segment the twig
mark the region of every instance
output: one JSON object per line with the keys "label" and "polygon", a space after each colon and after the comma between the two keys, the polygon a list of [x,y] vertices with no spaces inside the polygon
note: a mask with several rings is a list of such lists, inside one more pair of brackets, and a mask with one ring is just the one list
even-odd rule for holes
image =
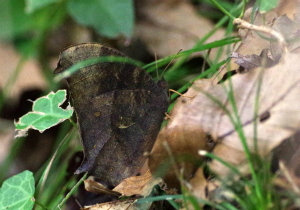
{"label": "twig", "polygon": [[175,90],[171,89],[169,89],[169,92],[173,92],[183,97],[189,98],[193,98],[196,96],[186,96],[182,94]]}
{"label": "twig", "polygon": [[237,19],[234,19],[233,23],[237,25],[238,27],[243,28],[244,28],[252,30],[266,33],[272,35],[270,36],[274,36],[277,40],[283,51],[285,54],[288,50],[287,49],[287,44],[285,39],[282,34],[277,31],[265,26],[259,26],[251,24],[250,23],[239,18],[235,18]]}

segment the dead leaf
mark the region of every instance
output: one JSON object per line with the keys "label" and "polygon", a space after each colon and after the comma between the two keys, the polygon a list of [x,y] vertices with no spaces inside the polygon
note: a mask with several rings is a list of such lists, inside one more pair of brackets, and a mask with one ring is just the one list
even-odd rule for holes
{"label": "dead leaf", "polygon": [[4,44],[5,43],[0,43],[0,67],[1,65],[0,72],[0,88],[2,89],[8,82],[17,68],[18,64],[21,65],[20,73],[17,78],[15,82],[11,88],[11,90],[8,94],[9,98],[17,99],[20,95],[23,90],[31,88],[45,89],[46,83],[42,75],[41,74],[40,70],[36,61],[31,59],[23,62],[24,63],[19,63],[22,58],[20,54],[16,52],[12,45]]}
{"label": "dead leaf", "polygon": [[[195,197],[199,198],[204,200],[207,199],[206,195],[207,185],[207,181],[203,173],[203,168],[198,168],[198,169],[195,174],[193,178],[189,180],[189,184],[191,185],[191,191]],[[203,205],[203,203],[198,203],[201,205]]]}
{"label": "dead leaf", "polygon": [[114,201],[101,204],[97,204],[92,206],[88,206],[84,208],[80,209],[83,210],[142,210],[140,209],[147,210],[151,208],[152,202],[144,203],[136,203],[136,199],[128,199],[124,201],[117,200],[119,201]]}
{"label": "dead leaf", "polygon": [[[210,151],[213,146],[207,137],[206,133],[202,129],[190,124],[191,122],[186,121],[185,124],[191,126],[186,126],[183,130],[180,126],[169,129],[169,125],[163,128],[160,132],[149,157],[149,167],[152,174],[157,177],[162,177],[169,188],[179,188],[180,185],[179,176],[175,171],[183,170],[183,178],[189,180],[193,175],[198,166],[199,162],[203,159],[197,154],[199,149]],[[187,92],[177,100],[183,103],[176,103],[170,114],[170,123],[174,123],[172,118],[181,113],[181,104],[187,104],[191,103],[195,95],[198,93],[197,88],[189,88]],[[212,85],[211,79],[202,79],[200,80],[196,80],[192,85],[192,87],[204,88]],[[169,147],[171,154],[169,154],[167,150]],[[175,166],[172,160],[173,158],[175,161]]]}
{"label": "dead leaf", "polygon": [[[251,152],[254,152],[254,121],[257,121],[257,141],[260,155],[266,155],[284,139],[294,134],[300,127],[300,112],[298,98],[300,94],[300,87],[299,55],[288,53],[280,63],[273,67],[268,69],[258,68],[246,74],[240,74],[232,77],[232,87],[236,105],[248,146]],[[206,132],[210,133],[213,139],[218,143],[213,152],[221,158],[227,160],[230,156],[244,151],[240,138],[227,113],[215,102],[210,99],[208,95],[212,96],[223,104],[231,115],[233,115],[233,109],[228,99],[229,82],[225,82],[224,85],[220,85],[210,86],[207,90],[199,89],[199,93],[190,104],[182,106],[181,115],[177,115],[175,119],[167,126],[170,128],[177,127],[181,124],[180,129],[184,129],[193,122],[194,126],[200,127]],[[211,168],[220,175],[226,175],[228,171],[226,167],[213,161]],[[257,88],[261,78],[261,88],[259,98],[259,107],[256,115],[254,115],[255,100]],[[242,164],[247,158],[239,158],[237,165]],[[220,146],[225,148],[217,152]],[[233,159],[228,162],[234,164]],[[187,126],[184,122],[189,122]]]}
{"label": "dead leaf", "polygon": [[266,49],[267,50],[263,50],[261,54],[259,56],[257,55],[251,54],[253,55],[241,55],[240,53],[236,52],[231,53],[230,57],[231,57],[233,61],[239,65],[240,65],[239,70],[238,68],[238,73],[245,73],[245,70],[241,71],[241,67],[246,70],[247,70],[246,72],[260,66],[270,67],[272,66],[274,62],[269,58],[268,59],[267,54],[268,50]]}
{"label": "dead leaf", "polygon": [[152,176],[149,170],[148,172],[143,175],[130,177],[124,180],[117,186],[112,190],[119,192],[124,196],[128,196],[137,195],[148,196],[151,192],[154,186],[162,182],[161,178],[155,177],[157,178],[152,177]]}
{"label": "dead leaf", "polygon": [[120,193],[113,190],[111,190],[102,185],[102,184],[90,179],[86,179],[88,180],[84,180],[84,186],[87,191],[98,194],[102,194],[118,196],[118,197],[122,195]]}
{"label": "dead leaf", "polygon": [[0,166],[10,151],[10,149],[12,146],[13,145],[14,131],[15,128],[12,121],[3,119],[4,118],[0,118],[0,146],[1,144],[0,151]]}
{"label": "dead leaf", "polygon": [[[279,145],[274,152],[274,155],[279,162],[283,162],[281,163],[284,164],[286,172],[284,173],[288,173],[291,178],[292,178],[294,183],[296,183],[299,188],[300,186],[300,136],[300,131],[297,132],[297,133],[290,138],[286,140]],[[287,178],[284,175],[283,178]]]}
{"label": "dead leaf", "polygon": [[[183,179],[189,180],[193,175],[203,158],[197,154],[199,150],[210,150],[212,146],[210,144],[206,137],[206,133],[202,129],[196,125],[191,121],[180,122],[187,126],[175,126],[170,128],[169,125],[163,128],[159,134],[156,142],[149,158],[149,166],[151,173],[158,177],[162,177],[168,188],[179,188],[180,184],[179,182],[179,178],[182,174]],[[173,120],[171,120],[172,125]]]}
{"label": "dead leaf", "polygon": [[[258,33],[250,30],[241,28],[238,32],[239,36],[241,37],[242,41],[238,47],[233,53],[237,53],[244,56],[255,55],[260,55],[263,50],[270,48],[270,41],[264,37],[270,37],[270,35],[262,33]],[[218,83],[228,71],[238,71],[240,67],[240,64],[236,63],[236,59],[232,59],[220,68],[217,73],[212,76],[211,79],[214,84]],[[268,27],[272,26],[274,21],[277,17],[276,13],[272,11],[263,14],[255,13],[254,20],[253,24],[258,26],[263,25]],[[243,20],[250,21],[253,8],[249,8],[245,13]]]}
{"label": "dead leaf", "polygon": [[[147,46],[152,53],[156,53],[160,57],[165,57],[177,53],[180,49],[187,50],[192,48],[198,40],[214,28],[214,24],[209,20],[199,15],[194,6],[190,2],[183,0],[166,0],[162,1],[156,0],[143,0],[138,2],[138,17],[136,25],[136,34]],[[210,42],[221,39],[225,33],[223,29],[220,29],[206,41]],[[213,59],[217,51],[213,50],[211,53]]]}
{"label": "dead leaf", "polygon": [[297,12],[298,14],[300,6],[299,5],[300,1],[298,0],[280,0],[278,5],[274,10],[279,16],[283,15],[287,15],[291,20]]}
{"label": "dead leaf", "polygon": [[[280,32],[288,42],[288,48],[290,52],[292,52],[300,46],[300,42],[296,39],[300,35],[296,33],[300,30],[300,26],[299,22],[296,22],[290,19],[285,15],[279,17],[275,20],[272,28],[275,30]],[[270,41],[270,48],[272,56],[274,59],[274,61],[278,61],[282,55],[282,51],[280,46],[279,46],[278,42],[274,41]]]}

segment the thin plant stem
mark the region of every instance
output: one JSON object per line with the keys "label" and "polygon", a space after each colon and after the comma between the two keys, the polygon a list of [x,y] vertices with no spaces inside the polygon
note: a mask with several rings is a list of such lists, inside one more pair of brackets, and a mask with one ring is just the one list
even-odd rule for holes
{"label": "thin plant stem", "polygon": [[262,83],[262,79],[264,71],[264,69],[261,69],[261,71],[258,77],[257,85],[256,98],[255,96],[254,118],[254,146],[255,154],[259,154],[258,142],[257,133],[258,118],[259,106],[260,94]]}
{"label": "thin plant stem", "polygon": [[230,78],[228,83],[230,87],[228,93],[228,97],[230,102],[233,109],[233,113],[235,117],[236,121],[236,123],[234,123],[235,127],[240,139],[248,161],[250,171],[256,186],[255,189],[258,197],[261,201],[263,199],[262,195],[261,188],[258,184],[258,179],[254,169],[253,160],[251,156],[251,153],[247,144],[247,141],[243,130],[242,123],[239,116],[238,110],[236,106],[235,100],[233,92],[233,87],[231,78]]}
{"label": "thin plant stem", "polygon": [[65,197],[57,206],[57,207],[54,208],[56,209],[61,209],[61,206],[64,205],[64,204],[68,199],[75,191],[79,186],[86,178],[88,173],[84,173],[86,174],[84,175],[83,176],[70,191]]}
{"label": "thin plant stem", "polygon": [[49,174],[50,169],[53,163],[55,158],[56,158],[62,147],[67,141],[71,139],[71,137],[74,133],[77,130],[73,128],[65,137],[60,143],[52,157],[49,162],[41,177],[37,186],[36,192],[38,192],[39,193],[35,195],[41,194],[42,191],[46,181]]}
{"label": "thin plant stem", "polygon": [[243,17],[245,13],[246,8],[247,0],[243,0],[242,12],[241,13],[239,17],[239,18],[243,18]]}
{"label": "thin plant stem", "polygon": [[39,201],[35,200],[36,205],[37,205],[43,208],[43,209],[50,210],[50,209],[45,206],[41,203]]}
{"label": "thin plant stem", "polygon": [[4,102],[10,93],[11,91],[11,89],[16,81],[27,59],[27,57],[22,56],[19,61],[15,69],[8,80],[4,86],[3,90],[1,94],[0,109],[1,111],[4,104]]}
{"label": "thin plant stem", "polygon": [[72,124],[74,128],[78,129],[78,127],[76,123],[70,118],[69,119],[70,123]]}
{"label": "thin plant stem", "polygon": [[210,0],[214,5],[226,15],[232,19],[235,19],[235,17],[222,6],[215,0]]}

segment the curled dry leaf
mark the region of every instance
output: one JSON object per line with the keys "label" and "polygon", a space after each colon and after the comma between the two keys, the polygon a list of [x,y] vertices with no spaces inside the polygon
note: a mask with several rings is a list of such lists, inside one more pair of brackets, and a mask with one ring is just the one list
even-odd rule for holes
{"label": "curled dry leaf", "polygon": [[[241,66],[240,67],[238,70],[238,73],[245,73],[245,71],[244,70],[248,70],[248,71],[257,67],[263,66],[267,67],[271,67],[272,66],[274,62],[269,58],[267,57],[268,49],[264,49],[259,56],[257,55],[242,55],[237,52],[235,52],[231,53],[230,57],[232,58],[236,58],[234,62]],[[243,70],[240,69],[245,69]]]}
{"label": "curled dry leaf", "polygon": [[102,185],[102,184],[90,179],[86,179],[88,180],[84,180],[84,186],[87,191],[98,194],[103,194],[117,196],[121,196],[121,193],[117,192],[118,191],[111,190]]}
{"label": "curled dry leaf", "polygon": [[[295,50],[300,47],[300,42],[296,40],[298,36],[299,38],[300,25],[300,21],[294,21],[289,18],[285,15],[279,17],[275,20],[272,28],[275,30],[280,32],[284,37],[288,44],[288,47],[289,51],[293,52]],[[280,46],[277,42],[272,41],[270,47],[271,53],[274,60],[277,61],[279,60],[282,54],[282,49],[281,51]]]}
{"label": "curled dry leaf", "polygon": [[121,200],[109,202],[101,204],[97,204],[92,206],[88,206],[82,209],[83,210],[125,210],[123,209],[130,210],[142,210],[140,209],[146,210],[150,209],[150,208],[152,204],[151,202],[143,203],[136,203],[136,200],[134,199],[128,199],[130,200],[121,201]]}
{"label": "curled dry leaf", "polygon": [[[198,169],[195,174],[194,177],[189,180],[189,183],[191,187],[191,191],[195,197],[203,199],[206,199],[207,181],[203,173],[203,168],[198,168]],[[193,209],[192,207],[189,209]],[[203,205],[203,202],[202,204],[199,205]]]}
{"label": "curled dry leaf", "polygon": [[[254,140],[257,139],[258,148],[260,155],[266,155],[286,138],[294,134],[300,127],[300,110],[299,106],[300,84],[300,63],[298,54],[292,54],[288,53],[277,65],[269,69],[259,68],[253,70],[247,74],[235,75],[232,79],[232,92],[243,130],[250,151],[254,153],[255,147]],[[212,86],[206,90],[199,88],[199,93],[189,105],[182,106],[182,110],[173,121],[177,121],[176,126],[181,122],[181,129],[186,127],[185,122],[192,122],[206,132],[210,133],[217,144],[214,151],[216,155],[236,166],[241,165],[247,158],[240,157],[238,162],[232,162],[237,158],[229,159],[233,156],[244,151],[240,138],[231,121],[229,115],[233,116],[234,112],[228,94],[230,87],[230,82],[226,82],[222,85],[218,85]],[[216,161],[212,161],[211,168],[220,175],[226,175],[230,170]],[[260,85],[260,90],[258,99],[258,108],[255,115],[255,101],[257,98],[257,89]],[[212,97],[220,102],[228,111],[228,113],[217,103],[211,99]],[[256,129],[257,133],[254,132],[255,126],[254,122],[258,123]],[[234,118],[235,123],[238,120]],[[168,127],[172,128],[172,124]],[[222,149],[219,147],[227,147]]]}
{"label": "curled dry leaf", "polygon": [[[238,32],[242,40],[241,44],[238,47],[234,53],[237,53],[244,56],[251,55],[255,55],[259,56],[264,49],[270,49],[270,41],[263,37],[270,37],[270,35],[263,33],[258,34],[257,32],[246,29],[241,28]],[[233,57],[229,62],[221,67],[217,73],[213,75],[211,79],[214,84],[218,83],[228,71],[238,71],[241,65],[238,61],[238,58]],[[263,25],[268,27],[272,27],[273,21],[277,18],[277,14],[271,11],[262,15],[257,12],[254,16],[254,20],[253,24],[259,26]],[[250,21],[251,16],[253,8],[249,8],[246,12],[243,20]]]}
{"label": "curled dry leaf", "polygon": [[113,190],[118,192],[125,196],[140,195],[144,196],[148,196],[151,192],[153,187],[158,184],[162,182],[161,178],[156,177],[152,177],[151,173],[148,170],[148,172],[140,176],[136,176],[130,177],[124,180],[117,186],[113,189]]}

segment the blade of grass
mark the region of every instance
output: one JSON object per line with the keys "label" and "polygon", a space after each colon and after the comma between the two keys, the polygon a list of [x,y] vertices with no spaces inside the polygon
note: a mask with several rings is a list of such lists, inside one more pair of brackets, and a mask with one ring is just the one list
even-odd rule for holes
{"label": "blade of grass", "polygon": [[[177,54],[172,55],[151,63],[144,66],[143,68],[147,69],[147,72],[150,73],[155,71],[157,67],[153,66],[157,64],[160,68],[162,62],[162,64],[164,64],[168,63],[173,59],[175,55],[177,55],[177,57],[182,57],[188,56],[193,53],[198,52],[205,50],[211,49],[217,47],[223,46],[234,43],[238,42],[241,40],[237,37],[229,37],[227,38],[226,38],[219,40],[206,44],[193,48],[189,50],[183,51]],[[171,72],[175,69],[177,69],[179,65],[179,64],[176,63],[167,71]]]}
{"label": "blade of grass", "polygon": [[49,174],[50,169],[53,163],[55,158],[61,153],[63,145],[69,143],[69,142],[74,134],[76,130],[74,127],[65,137],[60,143],[55,152],[51,158],[49,162],[40,179],[36,188],[36,199],[40,193],[41,194],[42,191],[46,181]]}
{"label": "blade of grass", "polygon": [[0,183],[1,183],[5,180],[7,175],[9,171],[9,169],[13,164],[13,162],[21,149],[26,140],[26,138],[20,138],[16,139],[11,139],[13,140],[13,144],[8,154],[3,161],[0,168]]}
{"label": "blade of grass", "polygon": [[86,174],[82,176],[82,177],[70,191],[65,197],[57,206],[57,207],[53,209],[61,209],[62,205],[64,205],[64,204],[67,200],[75,191],[79,186],[86,178],[88,173],[84,173]]}
{"label": "blade of grass", "polygon": [[124,63],[131,64],[142,67],[144,64],[138,61],[133,60],[126,57],[114,56],[100,56],[102,57],[98,57],[85,60],[77,63],[72,66],[68,69],[57,75],[54,79],[57,82],[65,78],[66,77],[68,77],[76,72],[82,68],[89,66],[94,65],[98,63],[105,62],[119,62]]}

